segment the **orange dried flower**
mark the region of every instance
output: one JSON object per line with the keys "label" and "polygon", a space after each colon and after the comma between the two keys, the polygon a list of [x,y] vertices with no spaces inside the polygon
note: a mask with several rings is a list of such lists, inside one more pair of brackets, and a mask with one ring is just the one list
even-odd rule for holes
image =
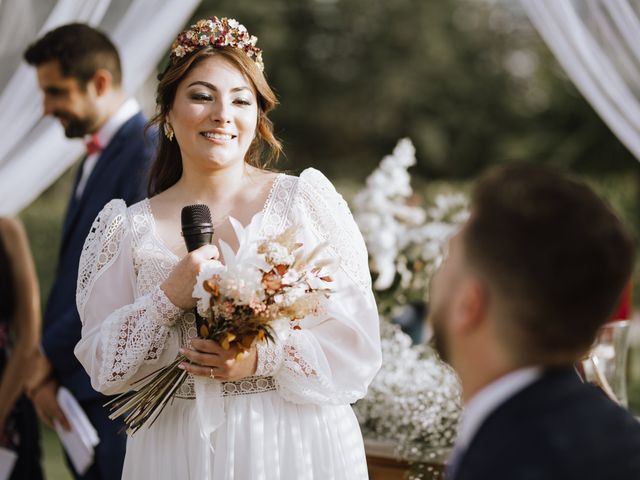
{"label": "orange dried flower", "polygon": [[236,339],[236,335],[230,332],[226,332],[225,336],[220,343],[224,350],[229,350],[232,341]]}
{"label": "orange dried flower", "polygon": [[256,337],[256,335],[247,335],[243,337],[239,340],[239,344],[245,349],[249,349],[251,346],[253,342]]}
{"label": "orange dried flower", "polygon": [[202,324],[200,327],[199,332],[199,336],[202,338],[207,338],[209,334],[209,330],[207,326],[208,325]]}
{"label": "orange dried flower", "polygon": [[276,292],[280,290],[282,286],[282,280],[280,276],[272,271],[264,273],[262,280],[262,283],[268,293],[272,293]]}
{"label": "orange dried flower", "polygon": [[214,282],[210,280],[206,280],[203,284],[204,289],[214,297],[220,296],[219,295],[219,286],[217,282]]}

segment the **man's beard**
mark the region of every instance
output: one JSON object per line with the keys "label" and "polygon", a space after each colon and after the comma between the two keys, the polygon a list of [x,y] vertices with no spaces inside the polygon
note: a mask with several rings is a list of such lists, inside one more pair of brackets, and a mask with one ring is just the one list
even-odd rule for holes
{"label": "man's beard", "polygon": [[90,129],[93,124],[93,119],[87,117],[83,118],[62,113],[54,115],[58,118],[63,118],[67,120],[66,126],[64,126],[65,132],[65,136],[68,138],[81,138],[90,133]]}
{"label": "man's beard", "polygon": [[449,356],[447,346],[445,329],[444,328],[445,316],[442,308],[436,309],[431,309],[429,316],[429,322],[432,328],[432,334],[431,343],[438,354],[443,361],[449,363]]}

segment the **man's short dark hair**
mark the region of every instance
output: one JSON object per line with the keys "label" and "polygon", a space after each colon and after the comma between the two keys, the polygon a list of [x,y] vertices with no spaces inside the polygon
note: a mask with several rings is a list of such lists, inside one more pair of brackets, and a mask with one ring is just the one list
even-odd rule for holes
{"label": "man's short dark hair", "polygon": [[471,217],[463,235],[467,262],[487,282],[490,291],[504,307],[504,325],[500,325],[500,333],[523,363],[534,362],[561,363],[568,358],[578,357],[590,347],[599,328],[613,313],[625,284],[629,280],[634,259],[634,243],[628,231],[609,207],[586,185],[541,167],[525,166],[504,166],[492,169],[477,182],[472,198]]}
{"label": "man's short dark hair", "polygon": [[75,78],[83,89],[98,69],[106,69],[111,73],[114,86],[120,86],[122,81],[121,64],[117,49],[108,37],[103,33],[85,24],[75,23],[59,27],[47,33],[27,48],[24,57],[27,63],[35,67],[53,61],[58,60],[63,76]]}

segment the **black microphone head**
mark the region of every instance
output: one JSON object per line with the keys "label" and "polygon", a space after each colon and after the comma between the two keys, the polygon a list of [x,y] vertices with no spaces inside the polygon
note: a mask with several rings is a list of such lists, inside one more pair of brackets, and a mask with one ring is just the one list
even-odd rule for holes
{"label": "black microphone head", "polygon": [[189,226],[212,224],[212,219],[209,207],[204,204],[195,204],[183,207],[181,213],[181,221],[182,227]]}
{"label": "black microphone head", "polygon": [[204,204],[196,204],[183,207],[181,214],[181,220],[182,234],[184,238],[187,249],[190,252],[204,245],[211,243],[214,230],[213,228],[211,214],[208,206]]}

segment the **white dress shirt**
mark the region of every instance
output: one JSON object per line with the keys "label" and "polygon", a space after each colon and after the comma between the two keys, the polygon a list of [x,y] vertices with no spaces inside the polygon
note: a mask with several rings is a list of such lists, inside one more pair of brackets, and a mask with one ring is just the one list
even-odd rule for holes
{"label": "white dress shirt", "polygon": [[[100,145],[105,148],[123,124],[140,111],[140,107],[137,101],[133,98],[128,98],[120,107],[95,134]],[[76,189],[75,195],[78,200],[81,197],[89,177],[97,162],[102,152],[97,152],[87,156],[83,164],[83,168],[81,178]],[[89,141],[92,135],[87,135],[84,141]]]}
{"label": "white dress shirt", "polygon": [[454,449],[463,452],[467,449],[482,424],[492,412],[507,400],[523,389],[537,380],[542,374],[542,369],[538,367],[529,367],[514,371],[502,377],[490,384],[473,396],[464,409],[459,427]]}

